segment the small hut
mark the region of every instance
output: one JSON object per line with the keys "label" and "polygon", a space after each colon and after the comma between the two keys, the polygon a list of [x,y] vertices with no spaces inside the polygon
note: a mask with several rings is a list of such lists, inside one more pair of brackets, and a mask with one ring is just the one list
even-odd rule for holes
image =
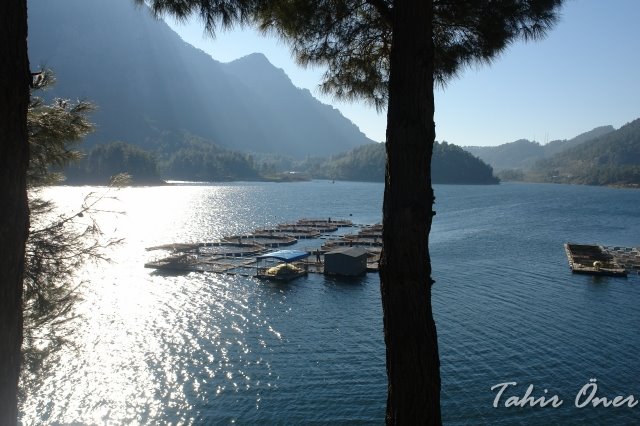
{"label": "small hut", "polygon": [[329,275],[352,276],[360,275],[366,272],[367,268],[367,261],[368,253],[364,248],[358,247],[340,247],[324,254],[324,273]]}

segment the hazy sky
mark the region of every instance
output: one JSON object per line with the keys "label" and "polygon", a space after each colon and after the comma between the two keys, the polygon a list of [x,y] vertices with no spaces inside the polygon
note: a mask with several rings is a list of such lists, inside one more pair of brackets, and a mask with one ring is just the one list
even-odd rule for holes
{"label": "hazy sky", "polygon": [[[598,126],[611,124],[616,128],[640,116],[640,0],[567,0],[563,8],[560,21],[543,41],[514,44],[491,65],[468,69],[444,89],[438,89],[435,98],[437,139],[460,145],[496,145],[524,138],[542,142],[569,138]],[[317,89],[323,69],[304,69],[295,64],[286,45],[275,38],[265,38],[252,30],[237,30],[219,33],[215,39],[203,36],[202,27],[199,23],[177,24],[168,18],[168,23],[188,42],[205,51],[220,62],[228,62],[254,52],[263,52],[275,66],[284,70],[296,86],[309,89],[321,101],[335,106],[374,141],[385,140],[386,112],[379,114],[366,104],[336,102],[330,97],[320,95]]]}

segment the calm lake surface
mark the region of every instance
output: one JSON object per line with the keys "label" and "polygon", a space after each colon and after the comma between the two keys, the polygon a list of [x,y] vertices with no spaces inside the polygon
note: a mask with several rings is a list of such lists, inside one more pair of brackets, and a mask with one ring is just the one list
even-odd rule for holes
{"label": "calm lake surface", "polygon": [[[63,349],[58,366],[30,394],[21,413],[23,424],[216,424],[383,423],[386,398],[386,376],[378,275],[370,274],[358,281],[345,282],[313,275],[285,284],[271,284],[248,278],[202,273],[175,275],[158,274],[142,266],[152,255],[143,248],[162,243],[216,240],[223,236],[304,217],[347,218],[364,225],[381,221],[383,184],[312,181],[300,183],[242,183],[119,189],[115,194],[120,201],[106,201],[104,206],[124,211],[125,215],[102,214],[98,217],[104,233],[127,238],[124,244],[111,252],[112,264],[87,267],[81,274],[86,280],[72,338],[75,346]],[[597,379],[598,396],[640,396],[640,279],[635,275],[623,280],[571,275],[562,245],[566,241],[627,246],[640,246],[640,190],[554,185],[503,184],[498,186],[435,186],[437,212],[430,240],[434,273],[434,314],[438,327],[442,368],[442,404],[445,424],[639,424],[640,407],[575,407],[575,396],[590,379]],[[523,396],[531,383],[534,397],[558,395],[564,402],[560,407],[503,407],[508,396]],[[75,208],[92,188],[56,187],[46,191],[64,207]],[[498,408],[492,407],[497,392],[490,387],[504,382],[518,382],[504,393]],[[306,240],[300,247],[320,246],[321,240]]]}

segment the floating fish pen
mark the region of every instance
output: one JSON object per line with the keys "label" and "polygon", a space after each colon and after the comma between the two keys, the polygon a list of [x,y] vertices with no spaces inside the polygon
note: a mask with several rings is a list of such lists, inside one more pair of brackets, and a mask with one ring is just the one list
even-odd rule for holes
{"label": "floating fish pen", "polygon": [[382,224],[376,224],[374,225],[368,225],[361,228],[358,234],[362,236],[375,236],[379,238],[382,238],[382,233],[383,229]]}
{"label": "floating fish pen", "polygon": [[352,238],[341,238],[328,240],[322,245],[322,250],[327,251],[337,247],[352,246],[357,246],[369,248],[371,250],[380,250],[382,246],[382,240],[377,241],[372,238],[360,238],[356,236],[352,236]]}
{"label": "floating fish pen", "polygon": [[617,264],[623,267],[628,271],[640,273],[640,247],[631,248],[629,247],[607,246],[603,246],[603,250],[604,250],[611,255]]}
{"label": "floating fish pen", "polygon": [[317,229],[305,227],[299,227],[295,225],[290,226],[292,227],[275,228],[267,229],[259,229],[253,232],[256,235],[262,236],[265,235],[286,235],[298,239],[314,239],[320,237],[321,233]]}
{"label": "floating fish pen", "polygon": [[190,272],[209,272],[231,274],[251,275],[255,269],[256,261],[255,257],[240,257],[210,256],[186,253],[182,253],[146,263],[144,267],[160,270],[168,270]]}
{"label": "floating fish pen", "polygon": [[266,251],[265,245],[249,242],[217,241],[219,242],[193,243],[189,243],[169,244],[151,247],[145,250],[149,251],[164,250],[179,253],[186,253],[207,255],[212,256],[216,255],[229,256],[254,256]]}
{"label": "floating fish pen", "polygon": [[194,251],[203,243],[170,243],[172,244],[167,244],[156,246],[146,248],[147,251],[166,250],[170,251],[183,252]]}
{"label": "floating fish pen", "polygon": [[150,268],[162,270],[168,270],[189,271],[193,270],[194,262],[196,256],[186,253],[182,253],[174,255],[165,258],[149,262],[148,262],[143,266]]}
{"label": "floating fish pen", "polygon": [[594,275],[623,277],[627,276],[627,271],[624,266],[618,264],[613,256],[601,246],[597,245],[591,245],[567,243],[564,245],[570,268],[573,273]]}
{"label": "floating fish pen", "polygon": [[348,220],[342,220],[340,219],[336,220],[332,220],[330,217],[326,219],[301,219],[297,221],[297,224],[305,226],[316,227],[328,226],[345,227],[349,227],[353,226],[352,221]]}
{"label": "floating fish pen", "polygon": [[248,234],[246,235],[236,235],[225,237],[224,236],[223,241],[231,243],[235,242],[242,245],[244,240],[252,243],[274,248],[276,247],[294,245],[297,241],[297,239],[291,236],[282,234],[278,235],[264,234]]}
{"label": "floating fish pen", "polygon": [[302,224],[298,222],[296,223],[286,223],[277,225],[277,228],[285,231],[294,232],[300,230],[309,231],[313,231],[327,233],[334,232],[338,230],[338,226],[334,224],[326,223],[306,223]]}
{"label": "floating fish pen", "polygon": [[359,234],[355,235],[351,234],[348,234],[343,236],[347,243],[358,245],[373,246],[377,246],[382,247],[382,237],[375,234]]}
{"label": "floating fish pen", "polygon": [[334,240],[326,241],[322,247],[311,248],[307,247],[302,250],[282,250],[268,253],[268,247],[274,248],[296,244],[299,239],[327,238],[323,233],[337,231],[338,227],[354,226],[350,221],[339,220],[304,219],[292,224],[280,224],[273,228],[258,229],[248,234],[226,236],[221,241],[200,243],[174,243],[151,247],[146,250],[159,250],[171,252],[163,257],[147,262],[145,267],[163,270],[209,272],[233,274],[278,280],[287,280],[311,273],[325,273],[325,253],[340,247],[357,246],[364,248],[367,252],[367,271],[377,271],[382,242],[375,233],[350,235],[348,239],[340,235]]}

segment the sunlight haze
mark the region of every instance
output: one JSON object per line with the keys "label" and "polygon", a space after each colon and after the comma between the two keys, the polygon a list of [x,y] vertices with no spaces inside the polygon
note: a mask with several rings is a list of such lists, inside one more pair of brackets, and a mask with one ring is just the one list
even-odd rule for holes
{"label": "sunlight haze", "polygon": [[[640,61],[637,54],[640,31],[636,21],[640,15],[640,3],[634,0],[618,0],[606,2],[593,0],[573,0],[564,5],[559,23],[542,41],[514,44],[491,65],[482,65],[468,69],[444,89],[437,89],[435,98],[437,139],[460,145],[497,145],[525,138],[543,143],[558,139],[568,139],[595,127],[609,124],[617,128],[640,116],[637,99],[640,87],[637,76]],[[204,35],[199,21],[184,25],[167,18],[168,23],[187,42],[205,51],[218,61],[228,62],[255,52],[263,52],[273,65],[284,70],[296,86],[309,89],[320,100],[337,108],[374,141],[385,141],[386,115],[363,103],[337,102],[329,96],[321,95],[317,89],[323,73],[323,68],[303,68],[297,65],[285,43],[273,37],[264,37],[251,28],[220,32],[215,39]]]}

